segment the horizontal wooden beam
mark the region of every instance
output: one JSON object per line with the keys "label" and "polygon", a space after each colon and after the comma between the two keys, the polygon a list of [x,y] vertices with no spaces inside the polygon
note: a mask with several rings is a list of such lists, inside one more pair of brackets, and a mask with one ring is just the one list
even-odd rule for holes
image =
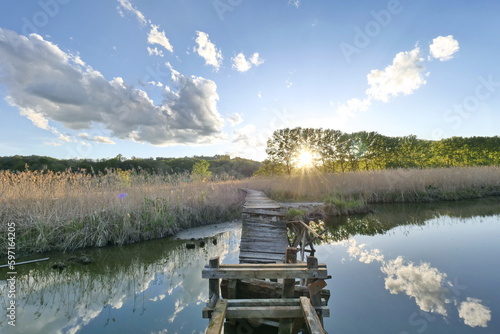
{"label": "horizontal wooden beam", "polygon": [[[307,268],[307,262],[300,262],[298,263],[280,263],[261,265],[263,264],[220,264],[218,268],[226,270],[235,269],[243,269],[256,270],[268,268],[271,268],[283,270],[290,270]],[[318,263],[318,269],[325,269],[326,271],[327,265],[324,263]]]}
{"label": "horizontal wooden beam", "polygon": [[[226,318],[241,318],[239,319],[256,318],[260,317],[268,319],[289,318],[304,318],[303,307],[299,298],[287,298],[285,299],[243,299],[227,300],[227,307],[225,315]],[[323,317],[330,317],[330,311],[327,306],[311,306],[314,313],[318,312]],[[216,308],[205,307],[203,311],[203,317],[215,317]],[[301,297],[307,299],[307,297]]]}
{"label": "horizontal wooden beam", "polygon": [[279,211],[269,210],[258,208],[254,208],[246,207],[248,208],[243,208],[243,213],[253,214],[260,215],[275,216],[284,217],[285,215],[285,213]]}
{"label": "horizontal wooden beam", "polygon": [[326,279],[330,278],[327,272],[326,268],[309,269],[307,268],[261,268],[257,269],[245,268],[230,268],[226,269],[222,268],[207,268],[202,271],[202,278],[213,279],[227,278],[230,279],[250,279],[254,278],[259,279],[304,279]]}

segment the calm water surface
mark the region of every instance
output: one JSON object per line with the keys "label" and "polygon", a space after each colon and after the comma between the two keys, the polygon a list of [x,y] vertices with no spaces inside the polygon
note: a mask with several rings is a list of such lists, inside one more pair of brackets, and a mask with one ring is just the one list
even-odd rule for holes
{"label": "calm water surface", "polygon": [[[327,263],[329,272],[334,277],[327,283],[332,295],[330,300],[331,318],[325,318],[325,328],[331,333],[390,333],[399,334],[422,333],[500,333],[500,198],[468,202],[377,206],[375,214],[334,220],[327,223],[326,243],[316,246],[318,261]],[[68,254],[50,254],[50,262],[18,266],[17,285],[17,312],[16,327],[7,326],[5,283],[6,270],[0,268],[0,289],[2,308],[0,312],[0,333],[204,333],[208,321],[201,314],[207,297],[208,281],[201,279],[201,270],[212,256],[220,256],[223,263],[237,263],[240,234],[238,227],[233,229],[204,240],[207,245],[190,250],[185,247],[187,241],[172,238],[122,247],[113,247]],[[82,254],[92,259],[93,263],[86,265],[77,263]],[[55,262],[63,262],[68,266],[62,270],[50,268]],[[259,326],[246,327],[244,333],[259,333]]]}

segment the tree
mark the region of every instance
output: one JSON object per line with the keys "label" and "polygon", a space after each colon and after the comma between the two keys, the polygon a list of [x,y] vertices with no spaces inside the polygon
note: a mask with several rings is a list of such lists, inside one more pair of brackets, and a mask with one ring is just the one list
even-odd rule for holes
{"label": "tree", "polygon": [[210,178],[212,174],[208,169],[210,167],[210,163],[208,161],[204,160],[200,160],[194,164],[192,170],[191,177],[195,180],[201,181],[205,181]]}

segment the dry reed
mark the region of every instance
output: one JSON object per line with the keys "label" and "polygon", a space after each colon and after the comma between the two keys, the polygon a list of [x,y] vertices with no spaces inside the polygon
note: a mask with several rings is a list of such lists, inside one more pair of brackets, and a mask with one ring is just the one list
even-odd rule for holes
{"label": "dry reed", "polygon": [[251,188],[265,191],[272,198],[278,201],[324,201],[333,198],[340,198],[348,200],[361,200],[366,203],[405,202],[440,200],[453,200],[500,195],[500,167],[457,168],[371,171],[336,174],[305,173],[301,175],[273,177],[256,177],[240,181],[210,182],[191,182],[188,175],[172,176],[152,175],[119,171],[113,171],[99,175],[76,172],[27,171],[18,173],[0,171],[0,251],[5,254],[7,248],[6,223],[15,223],[17,252],[41,252],[53,250],[71,250],[88,247],[98,247],[110,244],[119,245],[171,235],[182,229],[234,219],[239,217],[244,194],[238,188]]}

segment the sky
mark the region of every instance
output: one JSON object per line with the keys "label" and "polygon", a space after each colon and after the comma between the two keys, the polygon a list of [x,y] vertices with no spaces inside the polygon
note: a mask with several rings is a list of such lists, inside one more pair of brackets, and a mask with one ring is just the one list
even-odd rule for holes
{"label": "sky", "polygon": [[0,4],[0,156],[25,155],[43,155],[63,159],[94,159],[111,158],[120,154],[127,158],[174,157],[225,154],[261,161],[266,158],[266,142],[275,130],[300,126],[341,130],[345,132],[374,131],[387,136],[415,135],[422,139],[437,140],[454,136],[499,136],[500,113],[499,22],[500,2],[493,0],[470,1],[408,0],[281,0],[267,1],[233,0],[3,0]]}

